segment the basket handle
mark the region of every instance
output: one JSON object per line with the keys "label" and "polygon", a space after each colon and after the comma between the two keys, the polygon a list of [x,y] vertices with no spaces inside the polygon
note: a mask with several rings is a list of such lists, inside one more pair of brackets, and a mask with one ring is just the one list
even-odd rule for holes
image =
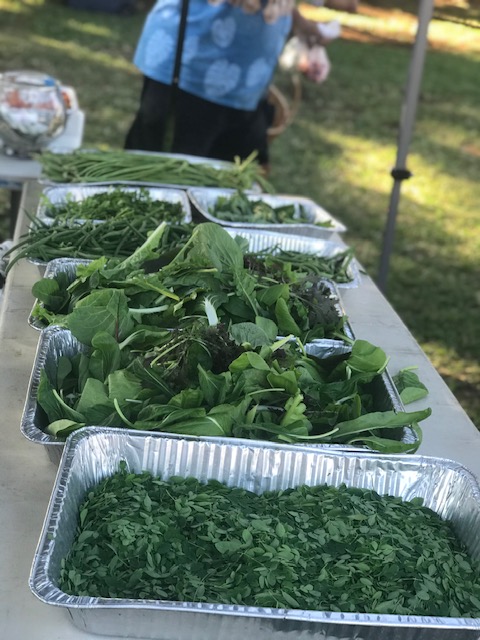
{"label": "basket handle", "polygon": [[275,85],[270,85],[269,89],[279,103],[282,104],[285,118],[281,123],[270,126],[268,132],[269,141],[271,141],[279,135],[291,124],[297,113],[300,105],[302,94],[301,80],[299,75],[295,73],[291,75],[293,89],[291,98],[289,102]]}
{"label": "basket handle", "polygon": [[291,104],[287,121],[287,126],[291,124],[295,117],[299,109],[302,97],[302,86],[300,76],[298,73],[294,73],[291,78],[293,87],[293,91]]}

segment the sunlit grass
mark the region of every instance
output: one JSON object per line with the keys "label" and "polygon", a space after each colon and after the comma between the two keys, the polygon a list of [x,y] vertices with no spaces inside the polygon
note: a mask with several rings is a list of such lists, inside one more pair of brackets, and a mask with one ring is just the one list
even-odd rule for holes
{"label": "sunlit grass", "polygon": [[82,22],[75,19],[70,20],[66,21],[67,26],[72,29],[80,33],[86,34],[92,36],[98,36],[104,38],[108,38],[112,36],[112,29],[98,24],[94,22]]}
{"label": "sunlit grass", "polygon": [[[373,7],[360,3],[358,14],[346,14],[323,8],[316,8],[307,4],[301,4],[302,13],[306,16],[319,21],[326,21],[334,19],[340,20],[342,25],[346,30],[345,37],[356,38],[355,32],[367,34],[369,38],[378,37],[386,40],[394,39],[401,43],[410,43],[414,41],[418,26],[417,3],[408,7],[410,11],[405,11],[400,8],[382,8],[378,6]],[[468,24],[457,24],[438,19],[434,16],[429,25],[428,34],[428,40],[431,47],[453,50],[464,49],[472,53],[480,53],[480,39],[475,28]],[[477,29],[480,25],[475,23]]]}
{"label": "sunlit grass", "polygon": [[21,4],[13,0],[13,1],[4,0],[0,0],[0,11],[7,12],[13,14],[19,14],[28,12],[28,7]]}
{"label": "sunlit grass", "polygon": [[99,64],[110,70],[134,71],[135,68],[132,63],[124,59],[111,54],[92,50],[85,46],[82,46],[76,43],[59,41],[52,38],[47,38],[40,36],[33,36],[32,42],[43,47],[48,48],[69,56],[74,61],[80,61],[84,64]]}

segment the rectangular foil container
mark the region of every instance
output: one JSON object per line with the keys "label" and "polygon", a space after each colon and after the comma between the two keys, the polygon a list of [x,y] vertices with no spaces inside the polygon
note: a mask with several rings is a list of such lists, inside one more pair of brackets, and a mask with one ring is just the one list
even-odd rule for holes
{"label": "rectangular foil container", "polygon": [[72,434],[68,439],[33,562],[29,583],[31,590],[44,603],[67,608],[73,624],[87,632],[125,637],[165,640],[243,640],[248,637],[257,640],[419,640],[477,640],[480,636],[480,619],[352,613],[282,609],[207,603],[102,598],[68,595],[59,589],[60,563],[70,549],[75,535],[80,505],[91,488],[118,470],[119,461],[125,460],[129,471],[139,473],[145,470],[166,479],[172,476],[195,477],[203,483],[210,479],[258,493],[304,485],[324,485],[364,488],[410,500],[421,496],[425,505],[452,522],[457,536],[466,546],[473,560],[480,562],[480,488],[474,476],[461,465],[444,459],[405,455],[383,456],[363,452],[349,453],[327,449],[253,442],[234,442],[230,439],[166,437],[144,432],[120,431],[107,428],[87,428]]}
{"label": "rectangular foil container", "polygon": [[[270,230],[269,231],[243,227],[233,228],[229,226],[224,228],[233,237],[238,236],[248,240],[248,250],[251,252],[257,252],[274,247],[286,251],[295,251],[301,253],[313,254],[321,258],[329,258],[334,257],[346,250],[346,247],[333,241],[315,237],[308,237],[304,235],[296,235]],[[346,283],[335,282],[337,288],[357,288],[360,284],[360,269],[357,261],[353,259],[346,270],[351,280]],[[286,225],[281,226],[282,231]]]}
{"label": "rectangular foil container", "polygon": [[[233,162],[213,158],[198,156],[187,154],[160,152],[156,152],[139,150],[125,150],[125,153],[140,155],[153,156],[183,160],[189,164],[203,164],[218,170],[231,170],[235,166]],[[85,184],[98,185],[123,184],[136,186],[171,187],[186,190],[192,185],[146,181],[136,180],[113,180],[106,182],[90,182]],[[67,186],[76,183],[62,183],[56,182],[42,176],[39,180],[40,184],[53,186],[57,185]],[[261,192],[261,188],[258,183],[254,183],[249,191]],[[84,151],[92,152],[93,151],[99,151],[95,149],[78,149],[77,153]]]}
{"label": "rectangular foil container", "polygon": [[[41,372],[45,371],[50,380],[54,381],[56,373],[58,360],[61,356],[71,357],[81,351],[87,352],[89,348],[77,341],[69,331],[55,326],[50,326],[41,332],[30,378],[24,407],[21,420],[21,432],[29,440],[38,444],[44,445],[49,458],[54,464],[58,465],[65,442],[61,439],[44,432],[48,423],[44,412],[37,402],[37,395]],[[371,384],[370,390],[374,399],[374,411],[393,410],[399,412],[405,410],[397,390],[388,372],[384,372],[381,376],[377,376]],[[409,424],[395,429],[389,429],[389,437],[396,438],[401,442],[414,445],[418,442],[418,437]],[[328,346],[320,343],[311,343],[306,346],[307,353],[319,357],[326,357],[333,354]],[[365,449],[348,445],[333,444],[324,446],[327,448],[352,451],[361,451]],[[333,352],[338,355],[338,350]],[[119,428],[120,432],[126,431]]]}
{"label": "rectangular foil container", "polygon": [[[344,251],[345,247],[335,242],[318,238],[309,238],[305,236],[241,228],[229,228],[224,229],[233,237],[240,236],[248,241],[248,251],[255,252],[273,247],[289,251],[294,251],[313,254],[319,257],[335,257]],[[361,281],[359,265],[354,257],[348,266],[347,271],[350,281],[345,283],[335,282],[337,288],[355,288],[359,286]],[[42,277],[46,270],[47,262],[28,257],[29,262],[37,266]],[[74,257],[69,259],[76,260]]]}
{"label": "rectangular foil container", "polygon": [[[47,263],[42,277],[47,278],[55,278],[58,274],[64,272],[67,278],[70,285],[76,278],[77,266],[90,264],[91,260],[78,259],[72,258],[56,258]],[[46,328],[33,314],[35,307],[41,304],[37,298],[33,305],[32,310],[28,318],[28,322],[31,327],[37,330],[42,330]]]}
{"label": "rectangular foil container", "polygon": [[[239,222],[226,221],[214,216],[211,211],[219,197],[230,197],[236,193],[235,189],[200,188],[188,188],[187,194],[195,210],[203,219],[233,228],[251,228],[257,230],[268,230],[298,235],[304,235],[310,237],[328,238],[334,233],[341,233],[346,231],[346,227],[328,212],[312,200],[306,197],[283,194],[247,194],[247,199],[255,201],[260,200],[273,207],[288,205],[294,205],[296,217],[300,217],[300,206],[302,206],[309,222],[287,223],[256,223],[246,220]],[[324,223],[330,221],[330,226],[326,227],[318,226],[314,223]]]}
{"label": "rectangular foil container", "polygon": [[[138,192],[144,188],[153,200],[180,204],[183,212],[181,223],[192,223],[191,205],[185,191],[178,188],[168,187],[163,187],[149,183],[142,184],[131,182],[109,182],[107,183],[69,183],[63,184],[51,183],[43,189],[36,212],[37,218],[44,224],[52,224],[55,219],[54,207],[64,203],[68,197],[78,202],[97,193],[105,193],[115,187],[120,187],[126,191]],[[28,262],[38,267],[41,277],[45,274],[47,262],[33,258],[27,258]],[[82,224],[84,220],[78,218],[78,224]],[[97,220],[100,225],[104,220]],[[157,222],[161,225],[162,219]]]}
{"label": "rectangular foil container", "polygon": [[[75,279],[78,265],[83,264],[87,264],[91,261],[78,259],[60,258],[50,261],[47,265],[43,277],[48,278],[55,278],[59,273],[64,272],[71,284]],[[325,349],[324,357],[338,353],[345,353],[346,347],[345,343],[339,339],[323,339],[314,341],[318,348]],[[335,306],[339,316],[342,317],[346,315],[345,311],[341,303],[337,287],[332,281],[325,279],[323,282],[330,292],[330,296],[335,300]],[[34,303],[28,319],[29,326],[37,330],[41,330],[46,327],[34,316],[34,310],[37,304],[41,304],[37,299]],[[353,330],[348,320],[345,320],[344,329],[346,334],[349,338],[354,339],[354,335]]]}
{"label": "rectangular foil container", "polygon": [[[117,187],[128,193],[138,193],[142,190],[147,192],[152,201],[164,202],[181,205],[181,209],[183,213],[182,222],[188,223],[192,222],[191,206],[185,191],[178,189],[154,186],[135,186],[121,183],[115,184],[93,184],[83,183],[77,184],[61,185],[45,187],[42,192],[37,210],[37,217],[43,220],[56,218],[55,209],[64,204],[69,200],[80,202],[91,196],[111,191]],[[163,221],[159,219],[159,224]]]}

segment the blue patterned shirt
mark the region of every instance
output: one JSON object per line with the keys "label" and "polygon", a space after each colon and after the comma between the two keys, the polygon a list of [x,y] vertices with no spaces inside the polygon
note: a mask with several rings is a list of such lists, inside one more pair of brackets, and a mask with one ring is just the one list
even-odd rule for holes
{"label": "blue patterned shirt", "polygon": [[[178,87],[185,91],[217,104],[244,110],[254,110],[269,84],[273,75],[277,62],[291,28],[291,15],[280,16],[274,23],[266,23],[261,12],[250,14],[227,3],[211,4],[206,0],[190,0]],[[134,62],[145,76],[167,84],[172,83],[175,56],[180,17],[181,0],[159,0],[147,17],[135,54]]]}

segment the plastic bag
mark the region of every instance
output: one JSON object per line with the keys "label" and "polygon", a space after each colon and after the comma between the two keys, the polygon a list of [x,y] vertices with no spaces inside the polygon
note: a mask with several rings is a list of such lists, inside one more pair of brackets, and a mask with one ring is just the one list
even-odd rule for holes
{"label": "plastic bag", "polygon": [[325,81],[328,77],[331,68],[331,64],[325,48],[318,45],[310,46],[303,40],[295,36],[288,41],[280,57],[279,62],[282,69],[290,71],[299,71],[312,81],[319,84]]}

